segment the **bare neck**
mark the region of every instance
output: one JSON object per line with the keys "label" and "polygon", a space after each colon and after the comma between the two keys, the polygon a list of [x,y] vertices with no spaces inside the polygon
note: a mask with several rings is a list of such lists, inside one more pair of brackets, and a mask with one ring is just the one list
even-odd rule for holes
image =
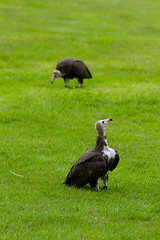
{"label": "bare neck", "polygon": [[105,134],[104,136],[98,136],[97,139],[96,144],[94,148],[95,151],[102,151],[105,145],[106,147],[107,145],[106,138]]}

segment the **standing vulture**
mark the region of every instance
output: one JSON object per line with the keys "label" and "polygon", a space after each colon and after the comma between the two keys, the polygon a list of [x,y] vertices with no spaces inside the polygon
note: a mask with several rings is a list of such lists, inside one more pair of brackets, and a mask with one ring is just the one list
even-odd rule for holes
{"label": "standing vulture", "polygon": [[52,79],[51,83],[53,83],[53,82],[56,78],[63,77],[65,82],[65,87],[68,87],[69,80],[75,78],[77,78],[78,82],[78,89],[83,83],[83,79],[86,78],[92,78],[92,76],[86,65],[81,60],[73,58],[66,58],[57,63],[57,65],[56,70],[54,70],[52,75]]}
{"label": "standing vulture", "polygon": [[107,189],[108,173],[108,171],[113,171],[116,167],[118,164],[119,160],[119,156],[116,150],[112,148],[109,147],[107,141],[105,134],[105,126],[112,120],[110,117],[109,119],[101,120],[96,122],[95,127],[97,131],[98,135],[95,147],[92,149],[84,153],[72,167],[66,178],[64,182],[67,185],[73,185],[78,187],[82,187],[86,185],[86,184],[90,184],[91,187],[96,189],[99,190],[99,186],[98,179],[101,178],[104,184],[103,188]]}

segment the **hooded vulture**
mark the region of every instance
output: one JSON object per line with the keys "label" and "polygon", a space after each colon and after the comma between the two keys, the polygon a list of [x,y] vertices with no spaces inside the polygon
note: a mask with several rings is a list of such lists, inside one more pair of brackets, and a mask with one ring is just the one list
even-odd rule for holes
{"label": "hooded vulture", "polygon": [[78,89],[83,83],[83,79],[88,78],[88,79],[93,77],[92,76],[86,65],[81,60],[73,58],[66,58],[57,63],[57,65],[56,70],[54,70],[52,75],[52,79],[51,83],[53,83],[55,79],[60,77],[64,78],[65,83],[65,87],[68,87],[69,80],[75,78],[77,78],[78,82]]}
{"label": "hooded vulture", "polygon": [[84,153],[72,167],[70,171],[65,179],[64,183],[67,185],[71,186],[72,185],[78,187],[83,187],[87,184],[89,184],[92,188],[96,188],[96,190],[99,190],[99,186],[98,179],[101,178],[104,184],[104,189],[107,189],[108,173],[108,171],[112,171],[115,169],[119,162],[119,156],[116,150],[112,148],[109,147],[108,144],[105,133],[105,126],[112,120],[110,117],[109,119],[101,120],[96,122],[95,127],[98,134],[96,144],[94,148]]}

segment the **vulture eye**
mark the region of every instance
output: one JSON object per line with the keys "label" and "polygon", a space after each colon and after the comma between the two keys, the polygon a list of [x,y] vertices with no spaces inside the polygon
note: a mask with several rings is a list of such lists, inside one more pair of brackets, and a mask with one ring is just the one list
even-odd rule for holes
{"label": "vulture eye", "polygon": [[102,121],[102,124],[104,124],[104,121]]}

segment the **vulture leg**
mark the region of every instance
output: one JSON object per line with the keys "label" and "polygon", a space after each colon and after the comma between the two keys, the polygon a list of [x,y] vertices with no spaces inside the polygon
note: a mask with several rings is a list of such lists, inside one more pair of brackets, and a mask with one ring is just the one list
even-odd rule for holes
{"label": "vulture leg", "polygon": [[[92,188],[95,188],[98,192],[99,188],[99,184],[98,179],[99,178],[103,176],[106,175],[107,169],[107,165],[105,161],[94,161],[93,160],[87,163],[87,161],[85,165],[86,166],[84,166],[88,173],[88,182]],[[95,158],[93,159],[95,160]]]}
{"label": "vulture leg", "polygon": [[102,180],[104,185],[103,189],[108,189],[107,183],[108,181],[109,173],[108,172],[101,178]]}
{"label": "vulture leg", "polygon": [[83,83],[83,79],[79,78],[77,78],[78,82],[78,84],[77,88],[81,88]]}
{"label": "vulture leg", "polygon": [[99,191],[99,183],[98,179],[95,181],[91,180],[93,181],[89,181],[90,186],[96,190]]}
{"label": "vulture leg", "polygon": [[68,87],[69,79],[68,78],[64,78],[65,84],[66,89]]}
{"label": "vulture leg", "polygon": [[99,191],[99,181],[97,179],[96,190]]}

